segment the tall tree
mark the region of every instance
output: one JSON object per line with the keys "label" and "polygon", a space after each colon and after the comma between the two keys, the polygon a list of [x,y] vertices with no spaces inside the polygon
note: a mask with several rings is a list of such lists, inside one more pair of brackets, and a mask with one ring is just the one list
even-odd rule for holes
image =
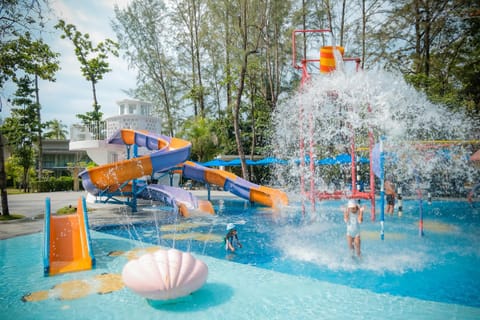
{"label": "tall tree", "polygon": [[14,155],[19,159],[19,163],[23,169],[22,184],[24,191],[27,192],[29,184],[28,177],[28,173],[33,164],[34,158],[34,141],[38,126],[40,125],[37,116],[39,107],[35,100],[35,92],[34,81],[28,78],[28,75],[17,80],[18,88],[15,93],[15,97],[12,101],[12,104],[18,107],[11,110],[11,117],[6,118],[2,130]]}
{"label": "tall tree", "polygon": [[[0,57],[4,58],[3,52],[5,44],[24,32],[37,28],[39,29],[43,28],[42,4],[46,1],[15,0],[17,1],[3,1],[0,11]],[[0,193],[2,205],[2,215],[9,215],[5,166],[4,157],[4,138],[0,132]],[[16,69],[17,59],[6,61],[0,62],[0,87],[3,88],[4,82],[11,78]]]}
{"label": "tall tree", "polygon": [[178,32],[177,40],[183,45],[188,53],[185,57],[189,57],[190,70],[191,70],[190,90],[188,97],[193,101],[194,111],[194,116],[205,117],[206,113],[205,98],[205,89],[203,85],[203,78],[202,57],[201,53],[202,47],[200,36],[202,20],[205,8],[204,4],[205,0],[180,0],[174,1],[175,5],[174,10],[177,13],[171,16],[175,26],[179,22],[177,27],[182,32]]}
{"label": "tall tree", "polygon": [[41,179],[42,175],[42,163],[43,151],[42,142],[41,109],[38,79],[51,81],[55,81],[55,74],[59,69],[58,53],[53,52],[48,45],[41,40],[33,40],[29,32],[24,33],[17,38],[6,42],[3,46],[1,52],[0,64],[14,66],[10,73],[13,82],[18,83],[17,73],[27,74],[32,76],[34,80],[35,103],[38,105],[36,118],[38,119],[38,125],[36,129],[36,135],[35,142],[37,145],[37,158],[39,162],[38,171],[38,178]]}
{"label": "tall tree", "polygon": [[458,49],[458,59],[456,65],[451,66],[451,72],[452,76],[460,81],[462,85],[458,94],[462,99],[469,113],[479,118],[480,116],[480,87],[478,84],[480,77],[480,6],[475,7],[473,5],[470,9],[465,11],[464,14],[465,29],[466,33],[465,40],[465,45]]}
{"label": "tall tree", "polygon": [[291,57],[290,52],[282,49],[285,43],[288,43],[291,36],[291,31],[288,27],[289,19],[289,13],[292,9],[292,5],[291,1],[268,1],[267,6],[265,32],[264,39],[265,43],[262,55],[265,64],[265,68],[259,72],[264,73],[264,83],[261,79],[258,79],[259,84],[265,83],[263,90],[264,99],[269,102],[270,108],[272,112],[276,109],[278,98],[284,91],[291,87],[285,69],[289,68],[291,64]]}
{"label": "tall tree", "polygon": [[119,45],[115,42],[108,38],[100,42],[94,47],[92,42],[88,33],[82,34],[73,24],[67,24],[64,20],[59,20],[55,27],[63,32],[61,36],[62,40],[66,38],[70,40],[74,46],[75,54],[81,65],[81,71],[86,80],[91,83],[93,99],[93,111],[82,114],[77,114],[77,117],[82,120],[85,125],[95,125],[97,138],[100,139],[100,125],[103,114],[100,110],[101,106],[97,101],[96,87],[97,83],[102,80],[104,75],[111,71],[108,61],[108,54],[118,56],[118,51]]}
{"label": "tall tree", "polygon": [[126,51],[126,56],[130,64],[138,69],[137,81],[142,84],[136,93],[143,98],[154,103],[164,113],[168,133],[173,136],[176,122],[175,113],[178,106],[179,77],[175,68],[175,60],[170,56],[171,48],[175,47],[169,28],[170,23],[165,4],[160,0],[134,0],[124,9],[120,9],[115,5],[115,20],[112,24],[120,44]]}
{"label": "tall tree", "polygon": [[432,101],[447,103],[452,109],[469,103],[459,95],[458,85],[463,81],[461,74],[455,71],[463,68],[466,61],[479,58],[474,53],[478,44],[471,46],[476,36],[469,27],[473,19],[469,19],[469,11],[475,7],[475,1],[468,0],[434,1],[410,0],[391,2],[390,9],[383,24],[374,35],[381,46],[376,53],[385,63],[388,68],[401,71],[409,82],[426,93]]}
{"label": "tall tree", "polygon": [[264,3],[246,0],[242,0],[239,4],[240,14],[238,18],[238,30],[239,39],[238,43],[239,55],[239,78],[236,84],[237,87],[233,113],[235,138],[237,146],[237,150],[241,161],[242,173],[242,178],[247,179],[248,173],[245,156],[241,132],[240,112],[245,84],[245,80],[247,72],[248,63],[250,55],[257,53],[263,36],[262,32],[264,30],[266,18],[265,13],[266,9]]}

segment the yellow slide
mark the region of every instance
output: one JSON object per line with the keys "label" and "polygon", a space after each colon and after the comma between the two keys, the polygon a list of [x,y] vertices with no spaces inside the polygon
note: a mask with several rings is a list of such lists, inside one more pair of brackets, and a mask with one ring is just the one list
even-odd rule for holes
{"label": "yellow slide", "polygon": [[95,259],[92,252],[91,243],[89,234],[87,210],[84,197],[78,200],[77,211],[75,214],[53,216],[50,212],[50,199],[47,198],[47,208],[45,216],[45,221],[44,264],[44,271],[45,275],[54,275],[62,273],[91,269],[95,264]]}

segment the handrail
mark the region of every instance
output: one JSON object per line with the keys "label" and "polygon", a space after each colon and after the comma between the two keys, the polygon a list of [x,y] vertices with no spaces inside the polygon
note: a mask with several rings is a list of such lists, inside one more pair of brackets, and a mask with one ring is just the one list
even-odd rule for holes
{"label": "handrail", "polygon": [[50,199],[48,196],[45,201],[45,207],[44,228],[44,249],[43,256],[44,270],[44,274],[46,277],[49,273],[50,269],[50,224],[51,210]]}

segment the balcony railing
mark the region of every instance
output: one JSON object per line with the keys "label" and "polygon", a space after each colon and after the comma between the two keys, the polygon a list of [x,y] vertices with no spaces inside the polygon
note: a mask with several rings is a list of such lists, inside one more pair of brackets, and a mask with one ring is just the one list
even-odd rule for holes
{"label": "balcony railing", "polygon": [[106,129],[106,121],[101,121],[96,124],[88,124],[90,125],[77,124],[71,127],[70,137],[70,141],[97,140],[102,140],[106,139],[107,130]]}

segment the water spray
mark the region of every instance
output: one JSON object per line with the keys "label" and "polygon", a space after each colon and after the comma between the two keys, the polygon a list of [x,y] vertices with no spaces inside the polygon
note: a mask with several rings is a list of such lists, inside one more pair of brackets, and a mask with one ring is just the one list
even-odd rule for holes
{"label": "water spray", "polygon": [[403,203],[402,188],[403,187],[399,186],[397,191],[398,197],[398,215],[400,218],[403,214]]}
{"label": "water spray", "polygon": [[382,137],[380,140],[379,146],[380,154],[380,186],[381,184],[380,193],[380,204],[381,208],[380,219],[380,224],[381,228],[380,235],[381,240],[384,240],[384,222],[385,200],[385,189],[384,185],[385,181],[384,158],[383,143],[384,138]]}
{"label": "water spray", "polygon": [[418,173],[415,176],[417,191],[417,197],[419,201],[419,236],[422,237],[424,236],[423,227],[423,199],[421,187],[420,183],[420,179]]}

